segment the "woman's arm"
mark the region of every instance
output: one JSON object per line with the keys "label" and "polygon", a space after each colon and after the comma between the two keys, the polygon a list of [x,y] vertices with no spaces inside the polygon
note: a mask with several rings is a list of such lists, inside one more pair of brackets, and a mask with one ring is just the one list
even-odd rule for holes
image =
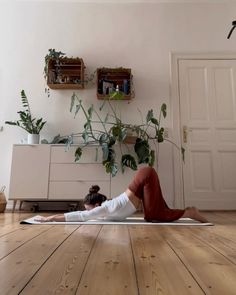
{"label": "woman's arm", "polygon": [[69,222],[84,221],[90,220],[92,219],[96,219],[100,217],[105,217],[107,214],[107,208],[103,206],[98,206],[93,209],[89,210],[79,211],[75,211],[67,213],[64,213],[65,220]]}
{"label": "woman's arm", "polygon": [[59,214],[50,216],[46,217],[42,216],[38,216],[33,220],[41,222],[46,222],[57,221],[55,222],[65,221],[65,218],[64,214]]}
{"label": "woman's arm", "polygon": [[94,209],[81,211],[75,211],[58,215],[48,216],[50,217],[42,217],[41,215],[39,219],[34,219],[37,221],[43,222],[58,221],[75,222],[80,221],[85,221],[93,219],[101,218],[102,217],[106,217],[113,214],[122,207],[122,203],[119,199],[119,197],[118,197],[111,200],[104,202],[102,206],[95,207]]}
{"label": "woman's arm", "polygon": [[88,211],[89,210],[79,211],[75,211],[67,213],[54,215],[46,217],[42,216],[38,216],[33,220],[40,222],[50,222],[54,221],[58,222],[62,221],[71,222],[82,221],[86,221],[91,219],[95,219],[101,217],[103,217],[107,215],[107,209],[101,206],[100,206],[93,209]]}

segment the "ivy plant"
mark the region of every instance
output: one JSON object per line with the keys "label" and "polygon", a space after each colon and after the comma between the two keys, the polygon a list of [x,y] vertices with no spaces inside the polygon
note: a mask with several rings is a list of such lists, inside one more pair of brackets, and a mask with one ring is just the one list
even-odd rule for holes
{"label": "ivy plant", "polygon": [[[48,76],[49,64],[50,60],[55,60],[58,65],[60,60],[60,59],[64,57],[65,57],[65,53],[61,52],[62,51],[57,51],[54,49],[48,49],[48,52],[44,58],[44,77],[47,83]],[[45,93],[46,91],[48,98],[50,95],[50,91],[48,87],[45,87]]]}

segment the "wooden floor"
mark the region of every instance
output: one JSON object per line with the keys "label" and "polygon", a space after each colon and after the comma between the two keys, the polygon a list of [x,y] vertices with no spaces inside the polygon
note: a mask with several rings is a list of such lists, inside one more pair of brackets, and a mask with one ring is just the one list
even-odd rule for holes
{"label": "wooden floor", "polygon": [[184,226],[98,225],[20,225],[18,221],[33,215],[28,213],[10,213],[0,214],[0,294],[40,294],[44,295],[48,294],[111,295],[153,295],[157,294],[176,295],[193,294],[236,295],[236,212],[212,212],[205,214],[215,226],[204,227]]}

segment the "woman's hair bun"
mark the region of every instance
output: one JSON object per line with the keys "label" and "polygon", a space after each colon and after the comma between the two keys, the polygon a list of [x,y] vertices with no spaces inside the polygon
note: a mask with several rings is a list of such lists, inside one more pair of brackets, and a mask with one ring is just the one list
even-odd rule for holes
{"label": "woman's hair bun", "polygon": [[90,187],[89,192],[90,194],[94,194],[99,193],[97,192],[101,189],[100,188],[98,185],[94,185]]}

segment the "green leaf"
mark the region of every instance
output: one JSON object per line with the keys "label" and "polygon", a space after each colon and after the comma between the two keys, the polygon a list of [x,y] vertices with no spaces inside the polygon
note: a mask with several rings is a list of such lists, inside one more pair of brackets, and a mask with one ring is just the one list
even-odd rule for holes
{"label": "green leaf", "polygon": [[118,169],[118,167],[116,163],[112,163],[111,166],[111,174],[113,178],[117,173]]}
{"label": "green leaf", "polygon": [[107,143],[103,143],[102,146],[103,157],[103,161],[106,161],[108,159],[109,153],[109,148]]}
{"label": "green leaf", "polygon": [[116,125],[112,127],[111,130],[112,135],[120,141],[124,140],[123,139],[123,132],[121,127]]}
{"label": "green leaf", "polygon": [[75,152],[75,162],[79,161],[82,155],[82,149],[79,147],[78,146]]}
{"label": "green leaf", "polygon": [[108,139],[108,135],[106,133],[102,133],[99,137],[98,141],[99,139],[99,143],[101,146],[104,142],[107,143]]}
{"label": "green leaf", "polygon": [[164,127],[160,128],[157,135],[157,139],[158,143],[160,143],[164,141],[164,128],[162,128]]}
{"label": "green leaf", "polygon": [[58,135],[56,135],[50,143],[53,144],[66,144],[68,141],[68,136],[62,137],[61,137],[59,133]]}
{"label": "green leaf", "polygon": [[93,105],[91,105],[88,110],[89,119],[91,119],[93,111]]}
{"label": "green leaf", "polygon": [[41,144],[49,144],[48,140],[44,139],[42,139],[41,142]]}
{"label": "green leaf", "polygon": [[164,119],[166,117],[167,113],[167,107],[165,103],[163,103],[161,107],[161,111],[163,115]]}
{"label": "green leaf", "polygon": [[127,129],[126,128],[122,128],[121,131],[120,137],[121,135],[120,140],[120,141],[124,141],[127,135]]}
{"label": "green leaf", "polygon": [[82,137],[85,143],[89,142],[88,141],[89,136],[87,130],[84,130],[83,134],[82,132]]}
{"label": "green leaf", "polygon": [[73,143],[73,134],[67,137],[67,139],[66,144],[65,142],[66,146],[66,150],[67,152]]}
{"label": "green leaf", "polygon": [[24,90],[21,90],[21,94],[22,106],[27,109],[25,110],[28,112],[30,112],[29,109],[29,105],[27,97]]}
{"label": "green leaf", "polygon": [[153,110],[152,109],[148,111],[146,118],[146,122],[148,123],[153,117]]}
{"label": "green leaf", "polygon": [[109,96],[110,99],[117,99],[118,100],[123,99],[124,95],[124,93],[120,91],[113,91]]}
{"label": "green leaf", "polygon": [[157,119],[155,118],[151,118],[151,122],[155,125],[159,125],[159,123]]}
{"label": "green leaf", "polygon": [[113,146],[116,142],[116,138],[114,137],[110,137],[109,140],[108,144],[109,148]]}
{"label": "green leaf", "polygon": [[103,164],[104,168],[105,166],[106,173],[108,173],[112,175],[113,178],[117,173],[118,169],[118,168],[116,163],[112,161],[104,161]]}
{"label": "green leaf", "polygon": [[70,111],[71,112],[72,112],[75,102],[76,96],[74,92],[71,97]]}
{"label": "green leaf", "polygon": [[17,127],[17,122],[7,121],[5,121],[5,124],[12,125],[16,125]]}
{"label": "green leaf", "polygon": [[18,111],[20,112],[16,112],[19,114],[20,118],[23,122],[28,122],[30,118],[29,117],[28,113],[27,113],[23,111]]}
{"label": "green leaf", "polygon": [[42,118],[38,119],[36,122],[36,126],[40,126],[42,122]]}
{"label": "green leaf", "polygon": [[38,128],[38,132],[40,132],[45,124],[46,124],[46,121],[45,121],[41,123]]}
{"label": "green leaf", "polygon": [[76,105],[76,108],[74,116],[75,118],[80,109],[81,105],[81,103]]}
{"label": "green leaf", "polygon": [[86,131],[91,127],[90,120],[89,120],[84,124],[84,128]]}
{"label": "green leaf", "polygon": [[134,148],[138,158],[138,163],[148,163],[149,161],[149,146],[148,141],[138,138],[136,141]]}
{"label": "green leaf", "polygon": [[155,160],[155,151],[153,150],[152,149],[149,155],[149,160],[148,163],[150,167],[151,165],[151,168],[154,164]]}
{"label": "green leaf", "polygon": [[61,137],[59,133],[58,135],[55,136],[51,142],[51,144],[55,144],[59,142],[57,141],[59,141]]}
{"label": "green leaf", "polygon": [[148,124],[149,120],[150,122],[153,117],[153,110],[149,110],[146,117],[146,121]]}
{"label": "green leaf", "polygon": [[131,168],[133,170],[137,170],[137,165],[135,159],[132,155],[128,154],[124,154],[123,156],[122,154],[121,163],[122,171],[124,171],[124,166]]}

